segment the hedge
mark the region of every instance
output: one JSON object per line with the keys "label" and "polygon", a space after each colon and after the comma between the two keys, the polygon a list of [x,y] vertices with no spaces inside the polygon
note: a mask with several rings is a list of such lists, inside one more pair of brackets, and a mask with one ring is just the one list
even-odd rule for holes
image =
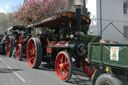
{"label": "hedge", "polygon": [[82,41],[86,44],[84,45],[88,45],[88,43],[93,42],[99,42],[101,38],[100,37],[100,36],[89,35],[83,34],[85,35],[81,35]]}

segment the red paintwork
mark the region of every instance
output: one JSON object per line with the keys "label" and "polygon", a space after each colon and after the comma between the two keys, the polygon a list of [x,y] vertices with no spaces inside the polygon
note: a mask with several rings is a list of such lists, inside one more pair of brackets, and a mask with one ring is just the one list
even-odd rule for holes
{"label": "red paintwork", "polygon": [[91,76],[93,75],[94,71],[94,69],[92,65],[88,64],[88,62],[86,60],[88,56],[87,54],[86,56],[84,56],[83,60],[82,67],[86,75]]}
{"label": "red paintwork", "polygon": [[8,36],[7,45],[7,56],[10,56],[10,38]]}
{"label": "red paintwork", "polygon": [[47,53],[52,53],[52,48],[47,48]]}
{"label": "red paintwork", "polygon": [[28,63],[32,68],[34,66],[36,58],[36,47],[33,40],[32,39],[28,42],[27,49],[27,59]]}
{"label": "red paintwork", "polygon": [[24,44],[24,40],[21,34],[19,37],[19,43]]}
{"label": "red paintwork", "polygon": [[46,49],[47,53],[52,53],[52,47],[63,46],[64,46],[64,47],[68,45],[69,42],[67,41],[63,42],[59,42],[53,41],[55,42],[49,42],[49,40],[47,40],[47,48]]}
{"label": "red paintwork", "polygon": [[66,46],[68,43],[68,41],[62,42],[55,42],[57,41],[53,42],[52,41],[51,46],[57,46],[62,45]]}
{"label": "red paintwork", "polygon": [[52,47],[63,46],[64,46],[64,47],[68,45],[69,42],[68,41],[62,42],[53,41],[55,42],[49,42],[48,38],[47,40],[47,48],[46,49],[47,53],[52,53]]}
{"label": "red paintwork", "polygon": [[17,59],[20,60],[21,51],[19,45],[17,43],[16,50]]}

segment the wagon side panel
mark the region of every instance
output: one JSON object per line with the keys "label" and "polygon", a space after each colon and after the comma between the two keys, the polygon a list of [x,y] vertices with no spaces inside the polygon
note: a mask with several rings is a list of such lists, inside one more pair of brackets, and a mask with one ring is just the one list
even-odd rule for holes
{"label": "wagon side panel", "polygon": [[89,62],[98,63],[100,63],[102,59],[101,55],[102,57],[102,51],[101,53],[102,49],[102,45],[98,44],[95,44],[91,43],[90,45],[89,43],[88,49],[89,47],[88,51],[88,55],[89,53],[88,57],[89,55],[88,60]]}
{"label": "wagon side panel", "polygon": [[105,44],[91,43],[90,45],[89,43],[88,55],[89,53],[88,58],[89,63],[94,63],[110,66],[125,68],[128,68],[128,44],[109,44],[111,43]]}
{"label": "wagon side panel", "polygon": [[113,44],[115,45],[111,44],[113,45],[104,45],[103,48],[103,56],[102,54],[103,59],[103,63],[106,65],[110,65],[120,67],[127,68],[128,64],[128,46],[127,45],[115,44],[117,45]]}

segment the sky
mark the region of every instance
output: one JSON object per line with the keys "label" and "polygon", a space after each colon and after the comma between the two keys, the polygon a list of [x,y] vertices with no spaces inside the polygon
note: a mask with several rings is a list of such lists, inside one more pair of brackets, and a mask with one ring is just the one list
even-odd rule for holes
{"label": "sky", "polygon": [[0,0],[0,12],[6,13],[13,12],[19,7],[23,4],[24,0]]}
{"label": "sky", "polygon": [[90,17],[93,18],[94,16],[97,17],[96,14],[96,0],[88,0],[86,4],[86,8],[87,7],[89,12],[91,12],[91,13]]}

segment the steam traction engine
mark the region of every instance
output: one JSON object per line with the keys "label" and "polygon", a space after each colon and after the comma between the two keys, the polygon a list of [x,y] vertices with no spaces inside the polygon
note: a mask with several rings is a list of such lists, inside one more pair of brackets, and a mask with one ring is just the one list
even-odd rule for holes
{"label": "steam traction engine", "polygon": [[[81,33],[79,27],[83,24],[90,24],[90,20],[89,18],[85,16],[81,16],[81,14],[76,14],[76,17],[74,12],[61,12],[63,13],[58,13],[58,14],[54,16],[40,21],[36,23],[32,24],[28,26],[28,29],[31,28],[35,29],[35,37],[30,38],[27,45],[27,56],[28,64],[33,68],[38,68],[42,61],[45,62],[50,63],[48,62],[54,61],[55,63],[55,67],[57,74],[61,80],[66,81],[68,81],[70,78],[72,74],[72,71],[73,63],[75,63],[77,67],[80,67],[82,61],[82,66],[87,75],[90,76],[92,75],[94,71],[92,67],[86,63],[87,53],[87,49],[86,45],[82,42],[80,34]],[[38,34],[37,32],[40,28],[40,32]]]}
{"label": "steam traction engine", "polygon": [[9,28],[9,31],[12,33],[10,34],[12,35],[8,36],[7,45],[7,56],[11,56],[10,57],[14,54],[14,48],[16,48],[16,56],[19,61],[21,61],[23,56],[27,55],[26,54],[26,50],[25,52],[26,48],[27,42],[31,36],[30,34],[31,30],[30,28],[29,30],[24,27],[26,26],[19,25],[17,26],[13,26]]}

